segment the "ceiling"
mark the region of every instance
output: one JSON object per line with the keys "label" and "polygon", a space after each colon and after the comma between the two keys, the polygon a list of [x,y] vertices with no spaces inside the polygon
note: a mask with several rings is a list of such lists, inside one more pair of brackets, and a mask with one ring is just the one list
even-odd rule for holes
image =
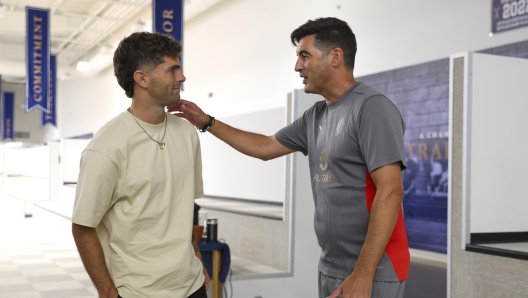
{"label": "ceiling", "polygon": [[[59,78],[64,79],[80,76],[92,76],[107,68],[112,64],[111,57],[116,46],[123,37],[135,31],[152,31],[151,0],[0,0],[0,73],[4,81],[23,82],[25,75],[25,12],[26,6],[50,9],[51,17],[51,54],[56,54],[59,67]],[[187,21],[209,9],[223,0],[185,0],[184,9],[184,20]],[[92,62],[91,72],[79,73],[75,70],[75,66],[79,60],[86,60]]]}

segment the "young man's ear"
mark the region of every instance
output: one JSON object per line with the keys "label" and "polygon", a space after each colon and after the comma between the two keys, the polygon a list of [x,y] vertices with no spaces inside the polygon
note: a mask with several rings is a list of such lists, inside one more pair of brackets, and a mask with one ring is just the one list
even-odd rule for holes
{"label": "young man's ear", "polygon": [[133,76],[134,80],[140,87],[145,88],[146,88],[148,84],[145,71],[138,70],[134,72]]}

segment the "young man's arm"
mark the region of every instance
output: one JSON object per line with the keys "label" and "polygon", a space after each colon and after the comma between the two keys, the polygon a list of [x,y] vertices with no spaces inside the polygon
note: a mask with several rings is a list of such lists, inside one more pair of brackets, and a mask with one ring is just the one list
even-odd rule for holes
{"label": "young man's arm", "polygon": [[[270,160],[296,151],[285,147],[278,142],[274,136],[266,136],[259,134],[251,133],[234,128],[216,119],[214,125],[210,127],[209,131],[214,135],[238,151],[246,155],[264,160]],[[185,100],[181,100],[175,105],[168,107],[168,112],[176,112],[175,115],[185,119],[198,128],[202,128],[209,120],[209,116],[202,111],[198,106],[191,102]]]}
{"label": "young man's arm", "polygon": [[205,279],[204,284],[207,291],[209,288],[210,278],[206,269],[203,263],[202,257],[196,238],[194,234],[194,229],[192,232],[192,244],[196,255],[202,263],[203,268],[203,272]]}
{"label": "young man's arm", "polygon": [[73,223],[72,226],[72,233],[81,258],[86,270],[98,292],[100,298],[118,298],[118,292],[107,268],[102,247],[96,233],[96,229],[94,228],[84,226]]}
{"label": "young man's arm", "polygon": [[337,298],[340,294],[344,298],[371,298],[372,284],[376,269],[379,263],[395,227],[401,204],[404,195],[401,180],[401,163],[397,162],[374,170],[371,174],[372,179],[377,189],[372,206],[366,239],[354,270],[334,292],[328,298]]}

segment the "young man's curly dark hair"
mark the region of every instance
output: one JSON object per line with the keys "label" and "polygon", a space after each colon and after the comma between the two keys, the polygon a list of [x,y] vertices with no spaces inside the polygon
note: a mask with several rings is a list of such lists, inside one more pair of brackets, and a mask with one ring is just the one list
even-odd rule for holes
{"label": "young man's curly dark hair", "polygon": [[114,73],[120,86],[124,89],[127,97],[132,98],[134,94],[134,81],[133,74],[139,69],[147,71],[155,67],[163,62],[166,56],[176,59],[180,54],[182,50],[182,45],[170,35],[156,33],[142,32],[137,32],[123,39],[114,53],[113,61],[114,67]]}

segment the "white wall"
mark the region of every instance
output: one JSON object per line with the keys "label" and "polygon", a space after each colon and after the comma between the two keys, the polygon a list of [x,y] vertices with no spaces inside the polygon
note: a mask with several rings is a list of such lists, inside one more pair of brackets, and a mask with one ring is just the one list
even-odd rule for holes
{"label": "white wall", "polygon": [[[522,29],[489,37],[491,12],[490,2],[478,0],[454,1],[429,1],[411,0],[389,1],[371,0],[367,1],[273,0],[268,1],[250,0],[231,0],[222,3],[185,24],[184,70],[187,77],[186,94],[189,99],[199,102],[208,112],[220,115],[236,113],[238,109],[262,109],[281,105],[285,94],[295,88],[302,88],[301,79],[294,71],[295,51],[289,40],[290,32],[311,18],[333,16],[346,20],[357,35],[358,50],[355,74],[360,76],[442,58],[447,58],[450,54],[467,50],[478,50],[527,39],[528,29]],[[212,92],[214,96],[210,99],[207,95]],[[258,91],[259,95],[248,97]]]}
{"label": "white wall", "polygon": [[63,183],[76,183],[79,175],[80,167],[80,163],[81,155],[85,147],[86,147],[90,140],[84,139],[63,139],[61,143],[61,157],[62,173]]}
{"label": "white wall", "polygon": [[[311,185],[311,178],[309,172],[308,158],[298,152],[293,154],[292,163],[292,177],[291,184],[292,188],[291,203],[287,217],[292,222],[291,233],[292,268],[291,276],[276,278],[245,280],[239,280],[233,281],[233,297],[246,297],[279,298],[294,297],[313,298],[317,297],[317,277],[318,271],[317,266],[319,259],[320,251],[315,234],[313,222],[314,212],[314,206]],[[296,119],[317,101],[321,100],[321,96],[308,95],[301,91],[295,90],[293,98],[292,119]]]}
{"label": "white wall", "polygon": [[469,113],[471,124],[468,130],[468,141],[470,145],[468,156],[470,162],[467,182],[470,190],[470,229],[471,233],[520,232],[528,231],[528,197],[526,190],[528,159],[525,154],[528,147],[528,139],[524,136],[528,130],[528,119],[525,114],[528,109],[528,95],[525,81],[518,78],[528,78],[528,60],[516,58],[479,54],[474,54],[471,68],[472,78]]}
{"label": "white wall", "polygon": [[[466,226],[467,218],[464,211],[466,205],[464,197],[467,191],[463,185],[468,181],[464,172],[467,168],[467,162],[463,153],[469,149],[464,139],[465,137],[464,122],[469,120],[464,107],[464,102],[467,98],[464,92],[468,90],[465,86],[468,82],[464,64],[468,59],[454,59],[451,95],[452,119],[450,130],[450,152],[449,211],[448,270],[448,297],[457,298],[461,297],[468,298],[495,297],[525,297],[528,292],[528,262],[517,259],[472,252],[466,250]],[[494,159],[501,160],[503,155],[512,154],[508,151],[485,161],[492,166]],[[489,142],[497,142],[495,135],[489,137]],[[525,154],[521,154],[520,158],[524,158]]]}
{"label": "white wall", "polygon": [[[301,81],[293,69],[296,56],[289,39],[290,33],[301,24],[316,17],[335,16],[348,22],[357,36],[358,50],[355,74],[360,76],[447,57],[453,53],[469,50],[479,50],[528,39],[528,28],[516,30],[489,37],[491,12],[491,3],[478,0],[454,1],[427,1],[411,0],[389,1],[372,0],[368,1],[270,0],[226,0],[185,24],[184,51],[184,72],[187,78],[185,85],[185,98],[197,102],[209,113],[218,117],[284,106],[286,94],[295,88],[302,88]],[[110,69],[97,78],[74,81],[62,81],[58,83],[59,105],[59,123],[62,138],[96,131],[103,124],[128,106],[130,102],[124,95]]]}
{"label": "white wall", "polygon": [[[204,192],[206,196],[216,196],[232,198],[245,199],[285,203],[286,178],[286,157],[281,157],[267,162],[241,154],[225,143],[211,134],[200,134],[202,156]],[[226,124],[237,127],[243,127],[249,131],[266,135],[271,135],[285,126],[287,117],[285,108],[274,109],[227,117],[224,118]]]}
{"label": "white wall", "polygon": [[7,172],[8,175],[22,175],[31,177],[48,178],[49,174],[49,146],[40,146],[36,147],[23,149],[6,149],[5,152],[6,156],[5,161],[6,163],[4,168]]}
{"label": "white wall", "polygon": [[58,97],[61,100],[58,105],[58,119],[61,130],[60,137],[65,138],[78,136],[96,132],[102,125],[121,112],[125,110],[130,104],[130,100],[125,96],[124,92],[118,84],[110,69],[95,78],[80,79],[69,81],[58,81]]}

